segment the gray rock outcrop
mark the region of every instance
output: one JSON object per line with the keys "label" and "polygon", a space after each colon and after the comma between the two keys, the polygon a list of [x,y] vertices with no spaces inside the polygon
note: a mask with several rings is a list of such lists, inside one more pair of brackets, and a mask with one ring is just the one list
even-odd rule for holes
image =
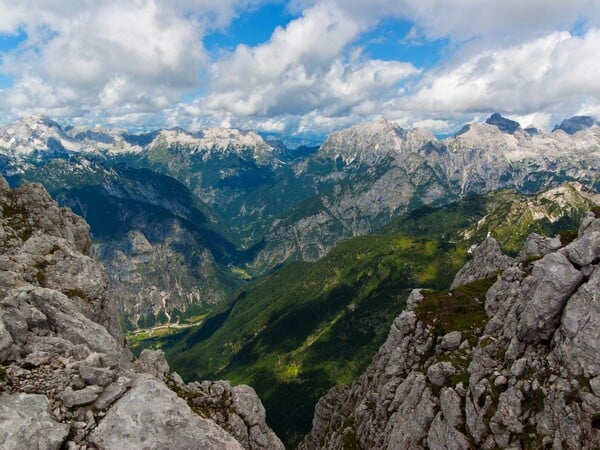
{"label": "gray rock outcrop", "polygon": [[58,422],[50,413],[48,400],[44,395],[19,393],[15,394],[2,393],[0,397],[0,441],[4,450],[38,449],[49,450],[59,450],[66,439],[69,432],[69,425]]}
{"label": "gray rock outcrop", "polygon": [[139,377],[133,384],[128,392],[109,410],[104,418],[89,437],[89,441],[106,450],[113,450],[141,448],[171,448],[186,449],[199,448],[215,450],[243,450],[243,446],[214,422],[194,414],[186,402],[178,396],[163,383],[152,377]]}
{"label": "gray rock outcrop", "polygon": [[493,237],[489,236],[473,250],[473,257],[456,275],[451,287],[453,288],[478,280],[493,276],[513,264],[513,259],[503,254],[497,241]]}
{"label": "gray rock outcrop", "polygon": [[0,176],[0,449],[44,449],[76,448],[131,449],[252,449],[283,448],[279,440],[266,424],[264,408],[253,390],[247,386],[228,387],[229,396],[226,404],[215,400],[202,403],[202,408],[194,408],[189,392],[196,393],[196,384],[185,385],[176,374],[171,374],[163,352],[146,350],[136,361],[126,347],[114,309],[114,303],[106,294],[108,280],[101,266],[87,255],[91,244],[87,223],[67,209],[59,208],[40,185],[27,185],[12,191]]}
{"label": "gray rock outcrop", "polygon": [[[299,446],[301,450],[358,448],[369,449],[442,449],[501,448],[594,449],[600,447],[600,315],[600,270],[597,252],[597,236],[600,219],[590,212],[582,222],[578,239],[559,249],[555,243],[537,236],[530,237],[519,262],[499,256],[492,242],[483,246],[492,249],[487,258],[476,250],[472,264],[467,265],[452,290],[441,296],[422,291],[394,321],[387,339],[365,372],[350,386],[335,386],[316,405],[312,431]],[[436,302],[447,302],[440,314],[436,315]],[[495,281],[476,281],[478,277],[489,278],[490,274],[497,275]],[[457,346],[459,331],[463,343]],[[446,311],[454,307],[452,318]]]}

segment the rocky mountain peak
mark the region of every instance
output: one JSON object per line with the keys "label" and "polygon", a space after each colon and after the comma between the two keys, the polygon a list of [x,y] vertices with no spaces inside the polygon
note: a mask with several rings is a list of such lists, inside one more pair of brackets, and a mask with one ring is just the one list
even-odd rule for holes
{"label": "rocky mountain peak", "polygon": [[272,153],[273,149],[260,135],[253,131],[245,131],[237,129],[225,128],[211,128],[203,129],[195,134],[179,128],[161,130],[151,145],[156,145],[159,143],[165,143],[168,145],[179,145],[192,147],[193,152],[206,152],[215,151],[219,152],[234,151],[240,151],[244,149],[254,149],[259,154],[267,152]]}
{"label": "rocky mountain peak", "polygon": [[25,126],[35,129],[40,127],[55,128],[62,130],[62,127],[58,123],[47,116],[43,115],[32,115],[24,117],[20,121],[20,123]]}
{"label": "rocky mountain peak", "polygon": [[341,131],[331,134],[321,148],[318,154],[333,159],[340,157],[347,165],[355,161],[363,163],[371,164],[387,156],[393,156],[412,144],[410,150],[415,151],[426,142],[435,141],[435,137],[430,133],[421,129],[406,131],[398,125],[384,119],[380,119],[372,122],[362,123]]}
{"label": "rocky mountain peak", "polygon": [[485,123],[487,124],[496,126],[497,128],[506,133],[513,134],[519,127],[520,129],[520,124],[517,122],[504,117],[498,113],[494,113],[487,119]]}
{"label": "rocky mountain peak", "polygon": [[561,130],[567,133],[572,135],[582,130],[590,128],[595,125],[599,125],[596,119],[590,116],[574,116],[564,120],[558,125],[556,125],[553,131]]}
{"label": "rocky mountain peak", "polygon": [[0,447],[8,450],[30,448],[58,449],[63,448],[90,448],[117,449],[128,448],[283,449],[282,444],[265,423],[265,411],[254,391],[246,386],[231,387],[227,382],[184,383],[176,373],[172,373],[161,351],[144,351],[136,360],[124,345],[113,302],[106,294],[107,278],[102,267],[88,256],[90,245],[89,228],[83,220],[67,209],[58,207],[41,185],[27,184],[17,190],[10,190],[5,180],[0,177]]}
{"label": "rocky mountain peak", "polygon": [[412,448],[417,449],[526,448],[599,448],[600,441],[600,325],[600,213],[590,212],[583,220],[575,239],[571,243],[531,234],[519,258],[496,263],[503,258],[494,241],[488,239],[474,252],[473,261],[460,272],[451,291],[414,290],[409,297],[406,310],[395,319],[387,339],[365,372],[350,386],[334,386],[317,404],[311,432],[302,444],[301,449],[324,448]]}
{"label": "rocky mountain peak", "polygon": [[65,137],[62,129],[59,124],[44,116],[28,116],[17,122],[0,127],[0,153],[3,153],[15,156],[29,154],[35,150],[55,150],[58,148],[65,150],[62,142]]}

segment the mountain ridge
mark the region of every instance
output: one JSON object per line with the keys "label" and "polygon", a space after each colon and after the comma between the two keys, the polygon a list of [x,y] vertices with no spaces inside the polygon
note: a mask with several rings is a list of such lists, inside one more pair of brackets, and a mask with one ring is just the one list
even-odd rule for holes
{"label": "mountain ridge", "polygon": [[[292,263],[242,288],[229,304],[224,305],[200,325],[164,338],[151,338],[144,342],[131,342],[137,352],[145,346],[164,349],[172,365],[187,379],[224,377],[253,385],[274,417],[270,423],[289,446],[309,427],[308,417],[319,394],[336,380],[347,383],[360,372],[384,337],[392,320],[403,308],[410,289],[417,286],[441,289],[449,287],[455,274],[464,264],[470,247],[483,240],[490,233],[513,254],[518,253],[530,233],[553,235],[575,228],[586,212],[597,204],[598,196],[576,185],[566,185],[532,197],[518,195],[507,191],[466,199],[438,208],[423,208],[399,217],[379,232],[347,240],[334,247],[324,258],[312,263],[302,262]],[[291,401],[295,405],[293,414],[287,407]]]}
{"label": "mountain ridge", "polygon": [[411,292],[407,309],[396,318],[387,339],[365,372],[349,386],[339,385],[329,390],[316,406],[312,430],[298,449],[387,448],[469,449],[474,448],[594,448],[600,445],[600,423],[597,412],[600,401],[600,353],[594,344],[600,337],[598,333],[599,309],[600,210],[596,208],[584,218],[574,240],[567,244],[531,234],[517,260],[504,256],[493,238],[487,238],[476,251],[474,258],[456,277],[451,291],[438,292],[418,289]]}
{"label": "mountain ridge", "polygon": [[[533,193],[569,181],[577,181],[596,190],[600,188],[598,174],[600,163],[600,128],[594,124],[571,135],[561,130],[533,136],[519,127],[510,133],[503,132],[495,124],[471,124],[464,133],[439,140],[423,129],[405,130],[384,120],[359,125],[334,133],[320,148],[294,153],[275,143],[271,145],[256,133],[224,129],[205,130],[195,133],[174,129],[131,135],[119,130],[112,132],[133,151],[105,150],[112,137],[104,130],[75,127],[65,131],[58,125],[45,119],[29,120],[41,134],[45,129],[51,138],[28,156],[1,147],[0,170],[12,179],[20,178],[56,184],[60,180],[43,167],[52,168],[53,161],[75,158],[92,161],[101,173],[122,165],[147,172],[149,178],[156,179],[152,172],[161,174],[167,187],[173,178],[186,188],[213,225],[214,237],[233,246],[225,260],[211,249],[204,259],[213,259],[224,263],[215,270],[233,280],[232,286],[269,272],[288,261],[301,260],[313,261],[324,256],[336,244],[345,239],[371,232],[387,224],[392,218],[425,205],[437,206],[468,196],[504,189]],[[100,188],[92,181],[97,176],[91,173],[87,191],[74,189],[67,184],[87,181],[64,177],[65,186],[55,190],[66,204],[91,208],[90,191],[100,189],[117,196],[106,183]],[[59,132],[82,137],[84,145],[73,155],[54,135]],[[152,205],[158,201],[142,196],[144,201],[131,207],[149,217],[161,213]],[[122,170],[119,185],[135,186],[140,184]],[[144,235],[144,230],[132,227],[131,221],[120,224]],[[155,306],[153,313],[156,319],[166,316]],[[167,317],[180,305],[167,305]],[[6,136],[9,127],[0,128],[0,136]],[[41,139],[33,132],[31,142]],[[99,139],[95,148],[89,139]],[[159,194],[168,196],[168,190],[162,189]],[[125,213],[127,208],[121,200],[121,210]],[[67,136],[72,147],[74,138]],[[167,231],[162,241],[169,240]],[[223,293],[231,287],[223,285]],[[217,277],[208,277],[219,284]]]}
{"label": "mountain ridge", "polygon": [[0,359],[0,447],[7,450],[42,448],[53,450],[64,448],[101,448],[109,450],[128,448],[195,448],[240,450],[283,449],[282,444],[265,422],[265,411],[253,389],[247,386],[232,386],[225,381],[185,384],[176,373],[171,372],[162,352],[146,351],[134,359],[125,345],[114,305],[106,290],[108,279],[101,266],[88,256],[91,243],[88,226],[82,218],[58,206],[40,184],[26,184],[12,191],[4,178],[0,177]]}

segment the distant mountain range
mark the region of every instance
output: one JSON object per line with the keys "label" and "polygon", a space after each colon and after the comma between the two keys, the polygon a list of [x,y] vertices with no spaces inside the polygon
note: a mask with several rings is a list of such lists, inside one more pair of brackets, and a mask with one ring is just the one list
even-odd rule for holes
{"label": "distant mountain range", "polygon": [[96,245],[95,253],[104,261],[118,283],[113,287],[124,294],[123,312],[132,326],[179,320],[199,313],[224,299],[248,279],[260,276],[291,260],[315,260],[325,255],[334,245],[350,237],[365,234],[388,224],[392,218],[420,207],[440,205],[465,197],[502,189],[510,189],[529,194],[572,180],[599,191],[600,127],[592,117],[568,118],[550,134],[522,126],[495,113],[484,123],[469,124],[457,134],[440,141],[423,129],[406,130],[384,120],[362,124],[332,134],[320,147],[287,148],[281,141],[265,140],[256,132],[231,129],[208,129],[193,133],[177,128],[134,134],[118,129],[66,127],[44,117],[32,117],[0,128],[0,170],[14,186],[24,181],[40,181],[64,205],[68,205],[89,221]]}

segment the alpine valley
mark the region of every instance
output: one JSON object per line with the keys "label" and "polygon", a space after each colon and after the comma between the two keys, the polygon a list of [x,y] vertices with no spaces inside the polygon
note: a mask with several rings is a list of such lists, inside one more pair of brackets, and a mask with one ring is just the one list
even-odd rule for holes
{"label": "alpine valley", "polygon": [[[591,323],[598,323],[598,280],[600,196],[600,124],[586,116],[569,117],[548,134],[494,114],[486,122],[467,125],[455,135],[440,140],[425,129],[406,130],[382,119],[333,133],[320,146],[291,148],[255,132],[221,128],[191,132],[177,128],[133,134],[125,130],[63,126],[45,117],[30,117],[0,128],[0,170],[12,188],[39,182],[61,206],[66,206],[90,224],[90,256],[105,267],[108,283],[102,297],[111,300],[133,352],[150,359],[148,348],[163,349],[175,376],[164,370],[159,378],[191,403],[193,386],[182,381],[225,379],[252,386],[265,404],[268,423],[287,447],[316,448],[565,448],[563,443],[575,438],[582,449],[600,446],[600,376],[597,350],[586,351],[573,324],[585,302],[594,311]],[[574,432],[552,425],[571,415],[578,424]],[[260,429],[272,445],[281,445],[261,418]],[[599,339],[598,330],[580,322],[587,340]],[[537,409],[525,412],[516,402],[534,402]],[[552,303],[548,293],[553,284],[560,299]],[[520,419],[509,423],[503,413],[509,410]],[[401,418],[414,415],[418,423],[411,425]],[[578,380],[567,391],[562,380]],[[540,307],[528,307],[529,293]],[[25,249],[31,236],[19,236]],[[563,394],[564,403],[547,400]],[[511,316],[514,327],[502,321]],[[267,448],[254,443],[245,448]]]}

